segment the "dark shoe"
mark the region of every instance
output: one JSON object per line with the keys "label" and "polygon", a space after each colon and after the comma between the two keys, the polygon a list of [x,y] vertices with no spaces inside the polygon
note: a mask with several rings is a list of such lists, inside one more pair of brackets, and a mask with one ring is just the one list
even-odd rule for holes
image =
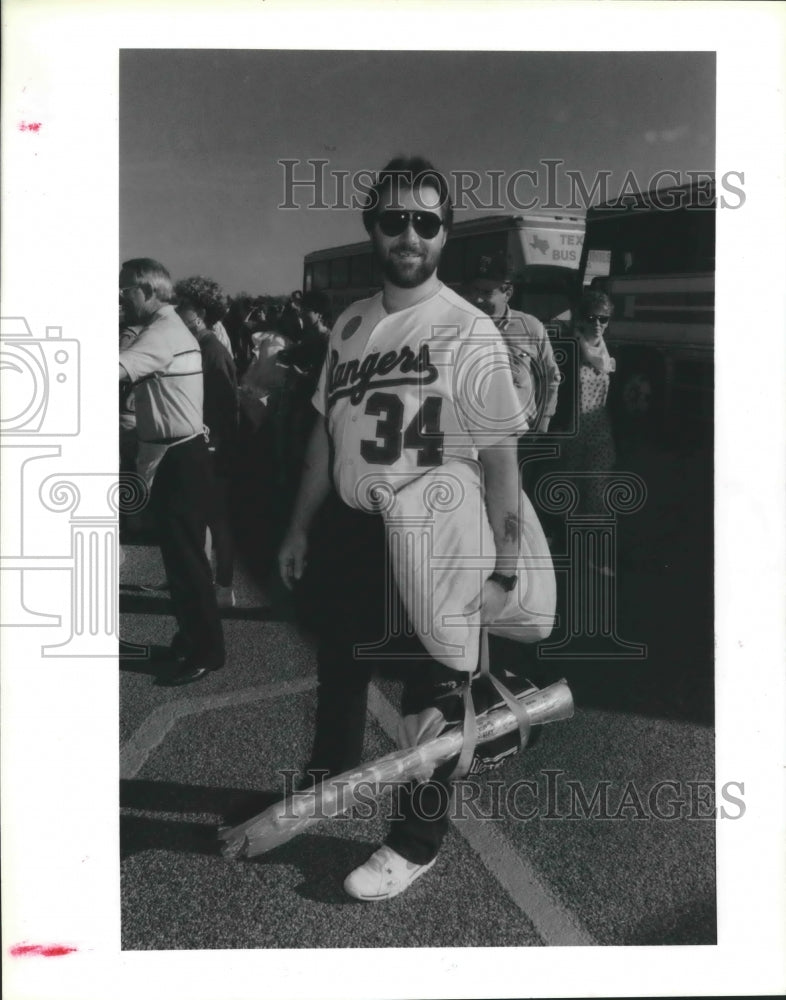
{"label": "dark shoe", "polygon": [[216,668],[195,665],[187,661],[183,661],[181,669],[158,680],[158,686],[180,686],[192,683],[201,679],[213,672]]}
{"label": "dark shoe", "polygon": [[182,633],[177,632],[173,638],[168,651],[170,660],[181,664],[189,659],[190,651]]}

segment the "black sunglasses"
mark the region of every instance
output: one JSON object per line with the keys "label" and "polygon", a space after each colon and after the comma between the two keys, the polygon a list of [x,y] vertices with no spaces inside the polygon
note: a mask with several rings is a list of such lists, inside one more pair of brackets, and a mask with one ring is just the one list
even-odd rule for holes
{"label": "black sunglasses", "polygon": [[423,239],[433,239],[438,233],[443,224],[442,219],[436,213],[425,211],[402,211],[388,210],[380,212],[376,219],[382,233],[386,236],[391,237],[399,236],[405,232],[411,222],[416,234]]}
{"label": "black sunglasses", "polygon": [[609,322],[610,316],[591,314],[583,316],[583,320],[589,323],[593,324],[598,321],[602,326],[606,326]]}

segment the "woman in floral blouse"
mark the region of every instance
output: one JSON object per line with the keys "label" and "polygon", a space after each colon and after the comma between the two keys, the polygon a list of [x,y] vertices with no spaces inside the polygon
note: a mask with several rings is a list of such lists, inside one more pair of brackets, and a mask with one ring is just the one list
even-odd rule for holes
{"label": "woman in floral blouse", "polygon": [[[615,369],[615,361],[609,353],[604,339],[613,311],[611,299],[603,292],[590,290],[584,293],[575,314],[573,329],[577,341],[576,364],[566,364],[560,389],[558,407],[554,422],[555,429],[575,432],[562,443],[562,466],[565,472],[605,473],[613,470],[616,458],[610,418],[607,407],[611,377]],[[593,475],[575,478],[580,497],[577,513],[602,515],[607,512],[603,500],[606,476]]]}

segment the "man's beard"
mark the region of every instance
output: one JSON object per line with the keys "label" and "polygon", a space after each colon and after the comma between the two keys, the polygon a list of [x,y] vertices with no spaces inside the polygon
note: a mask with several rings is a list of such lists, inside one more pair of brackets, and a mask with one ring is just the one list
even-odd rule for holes
{"label": "man's beard", "polygon": [[428,280],[436,270],[439,262],[440,254],[413,254],[402,258],[392,251],[383,262],[384,275],[394,286],[402,288],[416,288]]}

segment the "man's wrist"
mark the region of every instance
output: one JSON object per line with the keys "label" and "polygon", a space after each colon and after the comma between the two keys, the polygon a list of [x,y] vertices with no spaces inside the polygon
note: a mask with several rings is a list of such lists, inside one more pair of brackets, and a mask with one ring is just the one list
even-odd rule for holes
{"label": "man's wrist", "polygon": [[511,592],[515,588],[517,581],[517,574],[508,574],[496,570],[487,578],[498,585],[507,593]]}

